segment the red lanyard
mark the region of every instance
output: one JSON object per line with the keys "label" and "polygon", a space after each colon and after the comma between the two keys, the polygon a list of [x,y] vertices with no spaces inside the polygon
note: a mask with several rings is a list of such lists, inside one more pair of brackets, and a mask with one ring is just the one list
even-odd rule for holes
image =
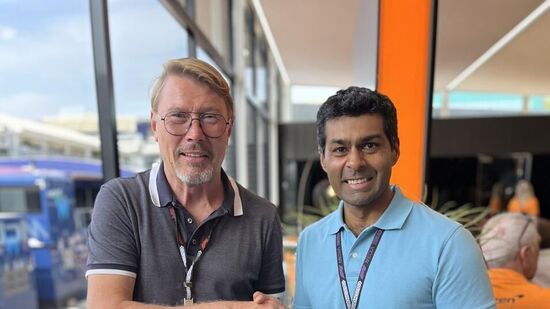
{"label": "red lanyard", "polygon": [[345,302],[346,308],[351,309],[355,309],[357,306],[364,282],[368,269],[384,231],[381,229],[377,229],[370,247],[368,251],[364,261],[360,272],[355,290],[352,298],[350,298],[344,266],[343,259],[342,247],[341,242],[341,230],[337,233],[336,238],[336,247],[338,270],[342,292]]}
{"label": "red lanyard", "polygon": [[186,296],[184,300],[184,305],[189,305],[193,304],[193,300],[191,288],[192,288],[192,283],[193,269],[195,265],[198,261],[206,249],[213,231],[215,227],[219,221],[219,218],[215,220],[211,225],[206,237],[203,237],[200,243],[200,247],[197,253],[190,266],[188,267],[187,263],[187,259],[184,239],[178,227],[177,214],[174,206],[169,206],[169,212],[171,218],[175,224],[176,228],[176,240],[179,247],[180,256],[186,269],[186,274],[185,281],[184,285],[186,290]]}

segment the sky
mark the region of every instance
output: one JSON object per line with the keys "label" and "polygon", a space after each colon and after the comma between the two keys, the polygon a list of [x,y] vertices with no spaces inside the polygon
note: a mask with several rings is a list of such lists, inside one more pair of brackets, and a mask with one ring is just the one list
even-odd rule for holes
{"label": "sky", "polygon": [[[88,0],[59,0],[53,1],[31,0],[0,0],[0,113],[37,120],[62,115],[95,114],[97,110],[89,4]],[[108,4],[116,115],[134,115],[140,118],[149,118],[149,89],[154,79],[161,71],[162,63],[171,58],[183,57],[187,55],[186,32],[169,14],[157,0],[109,0]],[[298,103],[318,104],[335,92],[336,88],[296,86],[292,87],[292,101]],[[499,97],[498,106],[507,110],[521,110],[521,99]],[[451,104],[471,108],[476,95],[460,95],[450,96]],[[550,113],[550,99],[540,97],[533,106]],[[484,96],[479,103],[482,108],[495,106],[493,99],[487,100]],[[441,97],[435,94],[434,103],[437,109]]]}
{"label": "sky", "polygon": [[[95,84],[89,2],[69,0],[51,1],[28,1],[0,0],[0,113],[38,120],[50,116],[96,113],[97,107]],[[149,113],[149,89],[153,79],[160,73],[164,60],[187,55],[186,33],[168,13],[157,0],[117,0],[109,2],[109,15],[112,59],[116,112],[121,115],[134,115],[147,118]]]}

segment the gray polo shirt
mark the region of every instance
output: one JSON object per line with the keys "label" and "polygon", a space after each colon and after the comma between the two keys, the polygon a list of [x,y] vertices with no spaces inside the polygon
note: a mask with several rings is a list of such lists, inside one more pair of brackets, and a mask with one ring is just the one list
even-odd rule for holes
{"label": "gray polo shirt", "polygon": [[135,277],[134,300],[141,302],[168,305],[182,305],[185,294],[184,282],[186,269],[181,259],[176,238],[176,225],[169,214],[169,208],[172,204],[177,209],[178,225],[185,240],[188,257],[196,255],[201,238],[213,227],[211,236],[203,255],[194,267],[193,276],[193,298],[199,302],[217,300],[251,300],[255,290],[270,294],[283,292],[285,284],[282,267],[282,239],[280,222],[274,205],[240,186],[222,172],[224,191],[224,202],[201,226],[196,226],[193,219],[178,203],[169,186],[160,163],[152,169],[128,178],[117,178],[103,185],[96,199],[89,231],[89,255],[86,276],[101,274],[117,274]]}

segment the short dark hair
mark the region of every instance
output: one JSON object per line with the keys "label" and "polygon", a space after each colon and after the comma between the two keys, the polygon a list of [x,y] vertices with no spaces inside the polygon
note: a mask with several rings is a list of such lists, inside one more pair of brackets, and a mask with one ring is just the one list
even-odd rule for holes
{"label": "short dark hair", "polygon": [[326,144],[326,135],[325,131],[326,121],[344,116],[358,117],[367,114],[378,114],[382,116],[384,121],[384,132],[390,143],[392,151],[399,143],[397,124],[397,114],[395,106],[387,96],[378,92],[362,87],[351,86],[346,89],[340,90],[334,95],[328,98],[321,106],[317,114],[317,134],[319,151],[324,152]]}

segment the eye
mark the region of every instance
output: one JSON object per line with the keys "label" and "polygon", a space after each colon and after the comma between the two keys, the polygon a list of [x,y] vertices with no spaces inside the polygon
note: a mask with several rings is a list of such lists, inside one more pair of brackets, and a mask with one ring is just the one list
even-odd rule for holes
{"label": "eye", "polygon": [[332,149],[332,152],[338,154],[342,154],[347,152],[347,148],[343,146],[338,146],[340,147],[336,147]]}
{"label": "eye", "polygon": [[202,121],[203,122],[207,124],[214,124],[218,122],[218,121],[222,121],[223,117],[221,115],[213,113],[205,113],[200,116],[200,117]]}
{"label": "eye", "polygon": [[377,144],[375,143],[368,142],[370,143],[366,143],[363,147],[364,151],[368,152],[372,152],[376,150],[377,146]]}
{"label": "eye", "polygon": [[166,118],[169,122],[178,123],[186,123],[190,118],[190,114],[185,112],[174,112],[167,115]]}
{"label": "eye", "polygon": [[189,116],[189,114],[185,112],[174,112],[169,114],[169,117],[171,117],[175,119],[187,119]]}

